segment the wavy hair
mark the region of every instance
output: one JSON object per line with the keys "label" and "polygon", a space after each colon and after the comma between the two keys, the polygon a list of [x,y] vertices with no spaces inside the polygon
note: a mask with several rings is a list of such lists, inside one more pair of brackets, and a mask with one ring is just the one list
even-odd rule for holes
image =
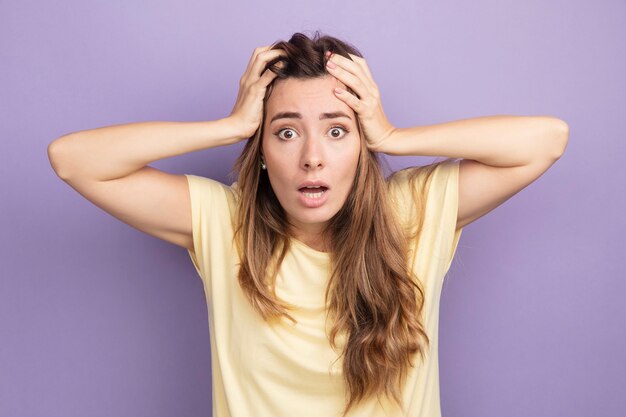
{"label": "wavy hair", "polygon": [[[368,149],[359,124],[361,136],[361,150],[352,189],[341,209],[329,221],[326,230],[329,239],[331,275],[326,291],[327,319],[333,318],[333,326],[328,336],[332,348],[337,350],[337,335],[344,334],[346,342],[340,355],[347,396],[343,416],[359,402],[374,395],[380,400],[381,394],[392,398],[402,409],[401,390],[413,358],[418,352],[422,359],[430,343],[421,319],[425,293],[420,280],[413,274],[408,261],[408,242],[419,237],[423,221],[422,210],[427,188],[414,186],[418,172],[429,177],[435,166],[430,165],[410,172],[411,188],[420,216],[409,225],[402,222],[390,200],[391,196],[376,153]],[[260,169],[261,146],[264,122],[249,139],[232,170],[237,175],[238,201],[235,232],[236,244],[241,260],[238,276],[239,285],[255,310],[268,322],[281,316],[297,322],[288,312],[293,306],[279,299],[275,291],[276,276],[290,245],[289,225],[284,211],[272,189],[267,172]],[[312,39],[301,33],[295,33],[289,40],[275,42],[271,49],[283,49],[287,54],[268,63],[267,67],[278,75],[276,79],[294,78],[308,79],[327,76],[325,51],[330,51],[350,59],[350,54],[361,57],[361,53],[353,46],[332,36],[322,35],[317,30]],[[273,81],[267,88],[264,100],[265,105],[272,91]],[[275,65],[282,60],[283,66]],[[263,121],[266,117],[264,104]]]}

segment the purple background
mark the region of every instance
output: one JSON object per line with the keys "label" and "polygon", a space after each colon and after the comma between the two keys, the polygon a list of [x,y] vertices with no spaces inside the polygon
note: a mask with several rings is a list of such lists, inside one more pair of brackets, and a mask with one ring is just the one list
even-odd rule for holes
{"label": "purple background", "polygon": [[[102,211],[57,178],[49,164],[46,149],[51,140],[69,132],[120,123],[151,120],[196,121],[226,117],[234,106],[239,80],[254,48],[287,38],[294,32],[320,30],[353,43],[365,55],[379,88],[390,123],[402,127],[494,114],[555,115],[570,125],[570,140],[565,155],[541,178],[494,211],[465,228],[443,291],[439,341],[442,409],[444,417],[623,416],[626,409],[625,243],[625,76],[626,4],[622,1],[471,1],[392,2],[280,1],[242,3],[162,0],[113,2],[1,0],[0,7],[0,211],[0,416],[208,416],[211,410],[211,370],[207,315],[202,285],[185,250],[139,232]],[[150,164],[168,172],[196,174],[227,182],[226,174],[243,146],[239,144],[170,158]],[[434,158],[386,157],[394,169],[431,162]]]}

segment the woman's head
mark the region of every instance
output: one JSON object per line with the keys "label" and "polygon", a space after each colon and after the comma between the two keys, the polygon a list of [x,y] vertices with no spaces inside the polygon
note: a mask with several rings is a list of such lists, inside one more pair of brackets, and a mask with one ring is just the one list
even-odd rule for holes
{"label": "woman's head", "polygon": [[[276,81],[273,90],[266,103],[261,152],[266,165],[266,171],[273,191],[285,212],[293,234],[303,240],[309,240],[314,236],[322,236],[330,219],[337,214],[352,191],[362,144],[355,114],[350,107],[334,95],[333,88],[343,84],[331,75],[307,79],[288,78]],[[304,188],[308,181],[311,187],[316,185],[320,188]]]}
{"label": "woman's head", "polygon": [[[286,52],[285,57],[279,57],[268,63],[267,68],[276,73],[277,77],[268,87],[264,98],[263,122],[244,150],[244,159],[251,163],[255,160],[265,163],[266,169],[257,169],[260,179],[259,198],[280,203],[275,209],[284,213],[285,233],[306,241],[321,241],[328,237],[329,222],[343,207],[350,193],[354,192],[357,168],[364,163],[365,157],[375,159],[374,154],[369,152],[361,133],[356,113],[333,93],[334,86],[352,91],[326,70],[327,51],[347,57],[351,54],[362,56],[356,48],[333,37],[316,35],[312,40],[298,32],[288,41],[275,42],[270,49],[280,49]],[[307,181],[320,182],[324,184],[318,191],[301,189]],[[322,195],[317,197],[321,189]]]}
{"label": "woman's head", "polygon": [[[336,349],[335,339],[340,332],[348,338],[343,353],[343,372],[348,398],[344,413],[365,398],[388,394],[400,405],[402,381],[415,353],[423,354],[429,339],[420,320],[423,303],[423,289],[408,267],[407,238],[392,206],[377,154],[367,148],[355,111],[333,94],[332,87],[339,86],[357,95],[327,72],[325,51],[330,51],[350,59],[349,54],[362,57],[356,48],[334,37],[316,35],[311,39],[298,32],[288,40],[275,43],[271,49],[282,49],[287,53],[268,63],[268,68],[278,75],[267,87],[264,102],[262,123],[246,144],[235,164],[239,193],[235,239],[241,260],[238,278],[240,286],[252,305],[265,320],[286,318],[296,321],[287,311],[293,307],[277,297],[274,287],[278,269],[289,249],[291,237],[307,237],[328,247],[332,270],[326,290],[327,315],[335,320],[329,335],[330,344]],[[328,188],[318,201],[315,196],[307,200],[300,189],[306,180],[323,181]]]}

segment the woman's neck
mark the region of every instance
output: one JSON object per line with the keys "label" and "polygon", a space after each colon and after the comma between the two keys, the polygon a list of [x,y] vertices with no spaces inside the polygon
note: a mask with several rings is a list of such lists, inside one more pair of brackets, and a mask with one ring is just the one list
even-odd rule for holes
{"label": "woman's neck", "polygon": [[320,233],[312,233],[300,232],[296,231],[293,235],[296,239],[304,243],[308,246],[318,251],[323,252],[330,252],[330,244],[329,240],[324,238],[324,236]]}

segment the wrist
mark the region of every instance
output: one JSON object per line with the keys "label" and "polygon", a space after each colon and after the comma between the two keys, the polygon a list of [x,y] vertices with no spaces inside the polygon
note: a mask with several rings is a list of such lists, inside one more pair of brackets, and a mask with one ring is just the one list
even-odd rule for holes
{"label": "wrist", "polygon": [[229,139],[230,144],[233,144],[249,138],[254,134],[254,132],[250,133],[250,129],[245,127],[241,120],[236,116],[231,115],[224,118],[220,119],[220,123],[223,127],[224,132]]}
{"label": "wrist", "polygon": [[391,149],[390,145],[396,133],[400,129],[392,126],[382,138],[378,140],[373,149],[376,152],[388,154]]}

